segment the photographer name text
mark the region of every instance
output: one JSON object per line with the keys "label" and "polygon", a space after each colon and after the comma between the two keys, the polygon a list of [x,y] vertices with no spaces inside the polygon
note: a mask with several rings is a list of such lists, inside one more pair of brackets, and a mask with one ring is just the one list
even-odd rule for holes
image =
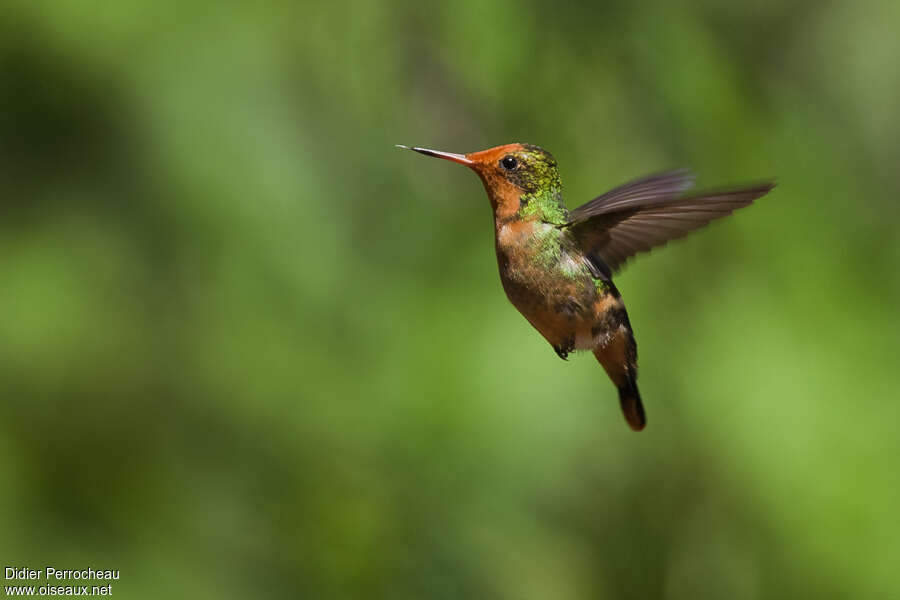
{"label": "photographer name text", "polygon": [[[112,596],[112,586],[110,582],[105,585],[90,585],[95,581],[106,581],[119,580],[120,576],[119,570],[89,568],[85,569],[60,569],[49,566],[42,569],[35,569],[27,567],[12,567],[6,566],[4,570],[4,580],[20,582],[24,581],[47,580],[47,584],[39,586],[23,585],[5,585],[4,590],[6,596]],[[51,585],[54,581],[74,582],[84,582],[88,585],[74,585],[70,583],[62,585]]]}

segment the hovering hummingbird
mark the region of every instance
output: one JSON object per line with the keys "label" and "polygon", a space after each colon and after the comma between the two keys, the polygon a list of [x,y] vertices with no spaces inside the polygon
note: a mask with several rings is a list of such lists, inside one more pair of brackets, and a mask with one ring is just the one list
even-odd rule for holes
{"label": "hovering hummingbird", "polygon": [[775,183],[767,182],[736,189],[686,194],[694,179],[687,169],[660,173],[626,183],[569,212],[563,202],[557,162],[549,152],[535,145],[514,143],[468,154],[461,154],[397,145],[426,155],[463,164],[479,174],[494,211],[496,253],[502,285],[509,300],[564,360],[574,350],[591,350],[618,389],[621,408],[630,427],[638,432],[646,426],[646,417],[637,385],[637,345],[622,298],[611,277],[632,256],[668,242],[748,204],[770,191]]}

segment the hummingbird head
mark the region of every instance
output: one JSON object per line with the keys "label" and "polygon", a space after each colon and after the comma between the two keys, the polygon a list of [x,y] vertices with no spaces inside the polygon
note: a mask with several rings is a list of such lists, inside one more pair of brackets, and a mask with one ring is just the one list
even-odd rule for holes
{"label": "hummingbird head", "polygon": [[496,214],[500,218],[511,218],[533,200],[558,201],[561,190],[561,186],[557,162],[549,152],[535,145],[514,143],[464,155],[415,147],[400,146],[426,155],[459,163],[469,167],[479,175],[483,182]]}

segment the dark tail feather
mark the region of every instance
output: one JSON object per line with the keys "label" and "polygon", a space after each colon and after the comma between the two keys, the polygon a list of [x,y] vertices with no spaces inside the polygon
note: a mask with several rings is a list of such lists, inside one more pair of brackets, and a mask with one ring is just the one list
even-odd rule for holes
{"label": "dark tail feather", "polygon": [[595,356],[618,389],[621,407],[626,420],[631,428],[637,432],[645,428],[646,421],[644,410],[636,382],[637,376],[637,346],[632,332],[628,324],[628,320],[624,308],[620,306],[622,323],[617,330],[607,341],[604,345],[595,347],[593,351]]}
{"label": "dark tail feather", "polygon": [[629,375],[627,383],[618,388],[621,407],[626,420],[631,428],[635,431],[641,431],[646,425],[646,419],[644,409],[635,379]]}

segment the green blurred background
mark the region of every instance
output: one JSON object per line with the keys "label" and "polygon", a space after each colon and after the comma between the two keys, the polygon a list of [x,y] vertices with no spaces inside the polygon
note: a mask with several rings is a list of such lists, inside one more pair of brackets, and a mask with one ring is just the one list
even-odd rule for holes
{"label": "green blurred background", "polygon": [[[129,598],[668,598],[900,598],[900,454],[898,393],[900,158],[900,4],[893,2],[609,2],[601,6],[535,2],[365,3],[10,2],[0,8],[0,562],[13,566],[121,569],[113,594]],[[556,154],[572,207],[632,177],[671,167],[692,166],[704,187],[778,177],[776,192],[721,224],[632,262],[618,278],[638,336],[648,429],[634,435],[621,418],[614,388],[589,354],[565,363],[508,303],[497,279],[489,205],[477,178],[462,168],[392,148],[397,142],[465,152],[514,141],[537,143]]]}

